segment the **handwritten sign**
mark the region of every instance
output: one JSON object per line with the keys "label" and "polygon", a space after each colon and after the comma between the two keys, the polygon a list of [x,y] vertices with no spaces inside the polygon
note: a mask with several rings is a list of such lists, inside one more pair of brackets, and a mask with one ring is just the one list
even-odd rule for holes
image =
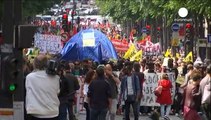
{"label": "handwritten sign", "polygon": [[86,32],[88,33],[84,33],[82,34],[83,38],[82,40],[83,42],[83,47],[94,47],[95,45],[95,41],[94,32]]}
{"label": "handwritten sign", "polygon": [[142,45],[137,43],[136,46],[138,49],[138,50],[142,50],[143,51],[143,55],[148,56],[155,56],[161,54],[161,47],[159,43],[152,44],[148,45]]}
{"label": "handwritten sign", "polygon": [[[158,85],[158,80],[160,80],[162,75],[162,73],[146,73],[145,75],[145,79],[146,79],[144,83],[143,84],[143,96],[141,102],[141,106],[159,106],[158,102],[157,104],[156,101],[156,97],[153,92]],[[172,93],[172,100],[174,95],[175,95],[175,74],[173,73],[167,73],[170,80],[171,80],[172,84],[172,86],[173,86],[171,91]]]}
{"label": "handwritten sign", "polygon": [[35,33],[34,39],[35,37],[34,46],[35,47],[37,47],[40,51],[40,53],[47,53],[54,54],[59,53],[62,49],[61,36],[51,35],[41,34],[37,33],[36,35]]}

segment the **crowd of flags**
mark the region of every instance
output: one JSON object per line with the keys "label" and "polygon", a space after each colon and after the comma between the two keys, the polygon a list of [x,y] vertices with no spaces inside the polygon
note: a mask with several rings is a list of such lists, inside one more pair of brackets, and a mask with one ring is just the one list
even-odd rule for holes
{"label": "crowd of flags", "polygon": [[[133,30],[131,30],[131,33],[129,37],[129,40],[120,35],[120,33],[116,26],[115,25],[111,26],[108,21],[107,23],[98,23],[98,25],[95,24],[94,28],[103,31],[111,41],[118,53],[119,52],[120,52],[124,54],[123,57],[124,59],[128,59],[131,61],[139,61],[143,58],[144,54],[142,53],[146,52],[142,50],[144,49],[137,49],[136,44],[133,40],[132,42],[133,36]],[[53,34],[55,33],[62,36],[64,33],[64,32],[61,28],[61,26],[55,26],[54,25],[53,30],[51,25],[46,23],[40,22],[38,22],[40,26],[44,27],[46,31],[43,32],[43,34],[47,34],[51,33]],[[171,49],[167,49],[164,55],[164,57],[177,58],[182,58],[180,54],[181,53],[176,53],[176,56],[173,56]],[[193,62],[193,53],[191,52],[189,52],[183,59],[184,62]],[[151,40],[150,36],[146,36],[146,37],[138,41],[138,44],[146,45],[149,42],[147,41],[151,41]],[[66,39],[70,39],[70,37],[76,34],[77,34],[77,30],[75,26],[74,25],[74,29],[71,35],[69,36],[66,35]],[[91,27],[90,23],[89,26],[84,27],[87,28]],[[54,32],[52,31],[58,31],[56,32],[52,33]],[[48,28],[48,29],[46,28],[47,26]]]}
{"label": "crowd of flags", "polygon": [[[193,62],[193,53],[191,50],[183,59],[184,62]],[[173,53],[172,55],[171,49],[167,49],[164,55],[164,57],[167,57],[174,58]],[[181,53],[176,53],[176,56],[175,57],[179,59],[180,58],[181,58],[183,57],[179,54]]]}

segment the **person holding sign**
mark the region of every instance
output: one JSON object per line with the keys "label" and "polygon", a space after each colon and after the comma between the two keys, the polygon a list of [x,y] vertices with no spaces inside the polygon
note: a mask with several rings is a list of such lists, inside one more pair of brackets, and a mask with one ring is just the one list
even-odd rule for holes
{"label": "person holding sign", "polygon": [[[168,76],[165,72],[162,76],[161,80],[158,80],[158,86],[162,86],[162,90],[160,95],[156,97],[158,98],[157,99],[156,102],[160,104],[161,117],[168,118],[171,108],[172,101],[171,92],[172,84],[168,77]],[[165,109],[166,107],[166,111]]]}

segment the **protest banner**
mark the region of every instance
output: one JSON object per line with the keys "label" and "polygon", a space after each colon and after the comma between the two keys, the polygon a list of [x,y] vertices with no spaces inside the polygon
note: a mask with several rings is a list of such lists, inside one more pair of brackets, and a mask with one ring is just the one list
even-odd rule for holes
{"label": "protest banner", "polygon": [[119,52],[123,51],[121,52],[126,52],[129,48],[129,43],[126,41],[115,39],[111,39],[111,41],[117,51]]}
{"label": "protest banner", "polygon": [[[162,75],[162,73],[146,73],[145,76],[145,80],[143,84],[143,96],[141,102],[141,104],[139,105],[144,106],[159,106],[158,102],[157,104],[156,101],[156,97],[153,92],[158,85],[158,80],[160,80]],[[167,73],[169,78],[170,81],[171,79],[172,85],[173,86],[171,90],[172,94],[172,101],[175,94],[175,88],[176,90],[175,86],[176,88],[175,83],[175,74],[173,73]]]}
{"label": "protest banner", "polygon": [[61,36],[51,35],[45,34],[41,34],[37,33],[36,35],[35,33],[34,40],[34,47],[38,48],[41,54],[42,53],[47,53],[54,54],[59,53],[62,49]]}
{"label": "protest banner", "polygon": [[146,56],[154,56],[162,54],[161,53],[161,47],[159,43],[155,43],[155,44],[148,42],[147,43],[149,44],[145,44],[145,45],[137,43],[135,44],[137,49],[140,50],[144,51],[143,52],[143,55]]}

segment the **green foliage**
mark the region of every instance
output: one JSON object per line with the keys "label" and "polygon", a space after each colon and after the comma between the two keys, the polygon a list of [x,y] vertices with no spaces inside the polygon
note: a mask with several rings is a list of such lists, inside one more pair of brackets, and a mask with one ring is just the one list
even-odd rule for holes
{"label": "green foliage", "polygon": [[42,13],[43,11],[48,9],[54,5],[55,4],[57,4],[61,2],[61,0],[24,0],[23,3],[23,16],[33,16],[33,15]]}
{"label": "green foliage", "polygon": [[[23,17],[31,16],[41,13],[45,10],[46,10],[51,7],[55,4],[57,4],[61,2],[61,0],[22,0],[23,6],[22,4],[23,10]],[[3,7],[3,1],[5,0],[0,0],[0,19],[2,19]]]}
{"label": "green foliage", "polygon": [[0,0],[0,23],[2,18],[3,5],[3,0]]}
{"label": "green foliage", "polygon": [[134,21],[139,20],[145,18],[152,18],[163,17],[164,15],[167,17],[168,23],[171,23],[174,18],[178,17],[177,13],[178,13],[179,8],[184,7],[188,9],[190,14],[202,15],[209,18],[211,17],[211,0],[95,0],[97,1],[97,5],[101,8],[101,13],[104,15],[109,15],[115,19],[124,21],[125,20],[132,20]]}

